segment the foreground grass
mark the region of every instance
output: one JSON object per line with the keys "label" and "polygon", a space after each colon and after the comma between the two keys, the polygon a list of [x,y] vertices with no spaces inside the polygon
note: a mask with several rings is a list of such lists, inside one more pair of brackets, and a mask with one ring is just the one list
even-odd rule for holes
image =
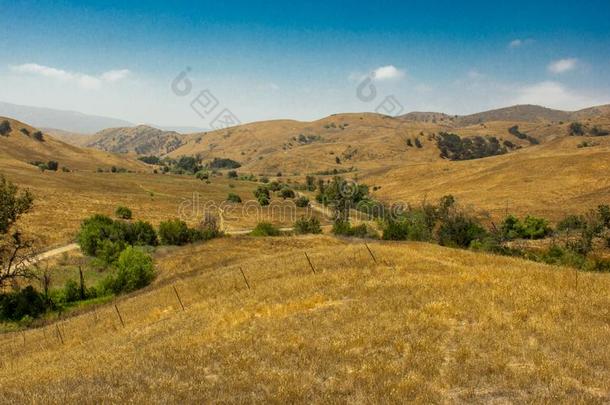
{"label": "foreground grass", "polygon": [[[406,400],[465,402],[513,401],[602,403],[610,400],[610,355],[605,342],[610,341],[610,277],[512,259],[416,243],[370,243],[377,265],[363,245],[320,236],[295,238],[230,238],[161,252],[157,259],[160,274],[154,286],[116,302],[126,326],[122,327],[113,304],[33,332],[0,336],[0,343],[6,348],[0,360],[0,402],[99,402],[104,401],[173,402],[202,400],[220,402],[401,402]],[[177,290],[187,310],[182,311],[173,288]],[[315,267],[314,275],[304,255],[305,249]],[[252,289],[248,289],[238,268],[242,268]]]}

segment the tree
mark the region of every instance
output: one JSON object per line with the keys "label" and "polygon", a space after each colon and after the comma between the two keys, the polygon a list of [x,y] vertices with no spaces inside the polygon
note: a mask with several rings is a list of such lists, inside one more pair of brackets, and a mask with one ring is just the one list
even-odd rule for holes
{"label": "tree", "polygon": [[0,135],[5,136],[7,136],[9,132],[10,134],[11,129],[10,122],[7,120],[2,120],[4,121],[0,122]]}
{"label": "tree", "polygon": [[34,139],[41,142],[44,141],[44,137],[42,132],[41,131],[37,131],[33,133],[32,136]]}
{"label": "tree", "polygon": [[569,127],[569,134],[572,136],[583,136],[584,134],[584,129],[583,125],[579,122],[572,122]]}
{"label": "tree", "polygon": [[20,192],[17,187],[0,175],[0,288],[4,287],[7,283],[15,281],[20,278],[32,278],[33,274],[30,272],[28,264],[33,257],[32,246],[32,242],[23,238],[22,233],[16,228],[16,224],[22,215],[30,211],[33,203],[33,197],[28,191]]}

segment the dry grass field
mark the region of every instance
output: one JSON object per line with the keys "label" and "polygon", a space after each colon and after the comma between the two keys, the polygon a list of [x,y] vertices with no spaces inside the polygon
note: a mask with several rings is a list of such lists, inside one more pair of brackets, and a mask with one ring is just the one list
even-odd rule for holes
{"label": "dry grass field", "polygon": [[[236,403],[251,402],[381,403],[410,401],[431,402],[462,402],[607,403],[610,399],[610,354],[606,344],[610,339],[610,279],[607,274],[579,273],[569,269],[418,243],[369,243],[377,264],[362,243],[320,236],[292,238],[225,238],[197,245],[160,251],[157,256],[158,278],[148,289],[116,301],[124,326],[111,303],[43,328],[0,336],[4,348],[0,361],[0,403],[198,402]],[[303,252],[307,252],[316,271],[315,275],[309,266]],[[251,289],[247,288],[239,268],[245,273]],[[183,311],[173,288],[186,307]]]}

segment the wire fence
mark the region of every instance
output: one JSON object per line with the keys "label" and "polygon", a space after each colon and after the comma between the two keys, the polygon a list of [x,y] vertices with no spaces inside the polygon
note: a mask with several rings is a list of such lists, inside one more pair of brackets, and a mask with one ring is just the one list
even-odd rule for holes
{"label": "wire fence", "polygon": [[247,262],[215,269],[202,274],[190,276],[182,280],[169,280],[159,285],[150,287],[149,291],[140,291],[105,304],[93,306],[84,312],[67,317],[37,328],[6,333],[0,337],[0,343],[3,349],[0,359],[0,367],[11,367],[21,354],[33,351],[47,351],[65,347],[74,347],[92,342],[98,337],[109,332],[126,331],[135,336],[150,326],[169,320],[181,312],[188,312],[193,306],[206,300],[210,301],[253,290],[260,286],[282,278],[293,277],[315,276],[320,273],[344,268],[368,260],[372,266],[382,264],[391,269],[395,269],[394,265],[384,260],[380,260],[367,243],[363,245],[349,244],[333,253],[331,260],[326,253],[309,253],[305,250],[272,256],[267,266],[260,267],[260,259],[250,267]]}

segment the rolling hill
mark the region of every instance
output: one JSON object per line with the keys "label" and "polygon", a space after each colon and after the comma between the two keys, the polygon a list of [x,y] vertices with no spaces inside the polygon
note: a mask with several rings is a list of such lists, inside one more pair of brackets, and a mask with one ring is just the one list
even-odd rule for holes
{"label": "rolling hill", "polygon": [[[603,273],[577,273],[570,269],[420,243],[368,243],[377,264],[362,243],[323,236],[275,238],[234,237],[159,252],[156,257],[158,278],[150,287],[37,329],[0,335],[3,350],[0,356],[0,402],[19,403],[39,398],[47,402],[117,401],[138,403],[145,402],[299,403],[303,402],[394,403],[409,401],[426,403],[553,402],[605,403],[610,396],[610,363],[608,317],[610,279]],[[307,252],[316,270],[313,275],[303,252]]]}
{"label": "rolling hill", "polygon": [[106,129],[95,134],[85,142],[85,146],[115,153],[131,153],[139,155],[151,155],[162,156],[172,152],[181,146],[184,142],[185,136],[173,131],[166,131],[144,125],[132,127],[126,127]]}
{"label": "rolling hill", "polygon": [[457,126],[467,126],[496,121],[534,122],[535,123],[546,122],[557,123],[561,121],[571,121],[590,118],[610,113],[610,105],[605,105],[588,108],[576,111],[565,111],[552,109],[536,105],[517,105],[461,116],[451,116],[442,113],[426,112],[413,112],[400,116],[401,119],[429,122],[442,122]]}

